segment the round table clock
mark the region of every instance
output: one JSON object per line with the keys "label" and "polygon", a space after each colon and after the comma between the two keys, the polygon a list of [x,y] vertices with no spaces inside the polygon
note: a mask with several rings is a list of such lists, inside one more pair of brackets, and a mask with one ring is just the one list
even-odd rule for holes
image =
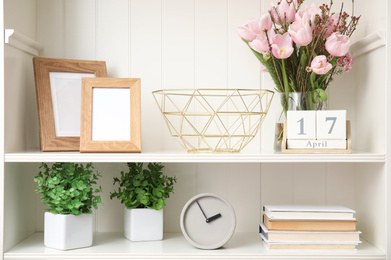
{"label": "round table clock", "polygon": [[226,199],[218,195],[210,193],[203,193],[195,196],[186,203],[181,213],[180,220],[180,224],[182,232],[187,241],[194,246],[201,249],[216,249],[223,246],[224,244],[228,242],[234,233],[236,225],[236,219],[234,209]]}

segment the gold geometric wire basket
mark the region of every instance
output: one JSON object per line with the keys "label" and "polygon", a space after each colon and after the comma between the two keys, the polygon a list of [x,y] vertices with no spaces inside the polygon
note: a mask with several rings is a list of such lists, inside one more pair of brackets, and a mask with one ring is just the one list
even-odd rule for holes
{"label": "gold geometric wire basket", "polygon": [[274,93],[273,91],[256,89],[166,89],[152,92],[166,123],[170,133],[188,152],[239,152],[255,137],[261,126],[268,112]]}

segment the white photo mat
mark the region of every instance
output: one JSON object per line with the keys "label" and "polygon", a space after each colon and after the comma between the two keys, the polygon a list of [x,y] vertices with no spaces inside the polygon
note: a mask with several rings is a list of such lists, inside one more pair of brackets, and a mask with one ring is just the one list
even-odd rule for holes
{"label": "white photo mat", "polygon": [[56,137],[79,137],[80,135],[81,100],[81,87],[82,77],[95,77],[93,73],[84,73],[62,72],[49,72],[50,86],[52,95],[53,111]]}

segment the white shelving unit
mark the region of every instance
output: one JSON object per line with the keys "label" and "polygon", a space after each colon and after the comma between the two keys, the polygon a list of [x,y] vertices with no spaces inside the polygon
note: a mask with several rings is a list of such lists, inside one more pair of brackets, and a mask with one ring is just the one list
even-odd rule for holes
{"label": "white shelving unit", "polygon": [[[348,118],[352,123],[353,154],[283,154],[273,151],[274,122],[279,104],[274,101],[259,135],[239,154],[194,154],[184,152],[170,136],[151,94],[153,90],[168,88],[222,87],[274,88],[268,75],[259,73],[257,61],[235,33],[235,29],[249,18],[256,17],[269,8],[269,1],[251,0],[195,0],[191,1],[175,0],[57,0],[1,0],[0,11],[4,16],[0,28],[6,32],[0,36],[0,74],[5,78],[0,84],[0,133],[0,192],[4,195],[0,203],[0,250],[2,259],[253,259],[366,259],[391,259],[391,197],[390,138],[388,138],[391,121],[391,96],[388,72],[391,56],[386,47],[391,26],[387,16],[391,11],[391,5],[386,0],[356,1],[355,12],[363,14],[351,50],[356,62],[350,74],[336,77],[329,90],[329,109],[347,109]],[[142,81],[142,154],[119,153],[39,152],[38,122],[32,62],[33,56],[98,60],[106,60],[109,77],[139,77]],[[95,227],[94,243],[92,247],[67,251],[60,251],[43,247],[43,217],[44,207],[35,193],[34,177],[41,162],[55,162],[59,161],[92,162],[102,176],[99,182],[104,191],[102,197],[104,204],[94,213]],[[356,251],[269,251],[262,243],[258,233],[258,225],[261,219],[261,205],[273,203],[294,204],[338,204],[355,209],[362,242]],[[164,240],[152,242],[130,242],[122,236],[122,205],[109,199],[113,177],[126,168],[125,162],[163,162],[167,175],[176,175],[178,179],[173,196],[168,200],[165,209]],[[179,216],[183,206],[189,198],[200,192],[212,192],[220,194],[230,201],[237,213],[237,227],[233,238],[220,250],[198,250],[188,244],[180,232]],[[351,12],[351,2],[345,0],[345,10]],[[334,0],[335,9],[342,0]],[[315,0],[316,5],[325,1]]]}

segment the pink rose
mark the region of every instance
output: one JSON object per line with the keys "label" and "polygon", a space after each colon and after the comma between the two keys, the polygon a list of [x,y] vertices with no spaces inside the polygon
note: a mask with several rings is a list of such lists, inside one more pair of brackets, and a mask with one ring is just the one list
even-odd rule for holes
{"label": "pink rose", "polygon": [[330,71],[331,67],[332,69],[332,64],[328,63],[325,55],[319,55],[314,58],[311,63],[311,69],[314,73],[319,75],[323,75]]}
{"label": "pink rose", "polygon": [[[290,5],[287,1],[288,0],[282,0],[277,7],[272,3],[270,9],[272,15],[275,23],[278,24],[280,24],[278,17],[279,14],[281,21],[286,22],[292,23],[295,19],[295,17],[296,11],[295,6],[292,2]],[[278,15],[277,15],[275,11],[275,8],[277,8],[277,11]]]}
{"label": "pink rose", "polygon": [[343,35],[338,32],[336,32],[327,38],[325,45],[326,50],[333,56],[338,56],[338,57],[346,55],[348,53],[350,46],[350,40],[348,36]]}
{"label": "pink rose", "polygon": [[297,21],[293,22],[289,27],[288,32],[292,38],[293,41],[299,46],[305,46],[309,44],[312,40],[312,34],[313,30],[309,24],[309,19],[307,18],[307,14],[304,14],[302,18],[301,22]]}
{"label": "pink rose", "polygon": [[284,33],[283,35],[279,34],[274,35],[272,38],[272,53],[276,58],[281,59],[285,59],[290,57],[294,50],[294,49],[292,45],[292,39],[289,34],[290,33]]}

